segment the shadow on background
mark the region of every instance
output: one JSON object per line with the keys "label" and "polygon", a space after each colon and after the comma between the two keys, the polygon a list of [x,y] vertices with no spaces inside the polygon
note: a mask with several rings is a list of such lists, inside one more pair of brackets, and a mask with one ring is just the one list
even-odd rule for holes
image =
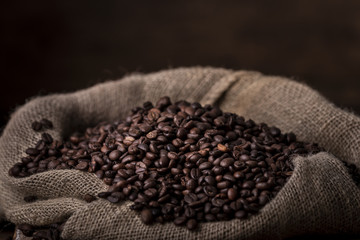
{"label": "shadow on background", "polygon": [[148,72],[181,66],[207,65],[237,69],[259,70],[266,74],[284,75],[308,83],[338,105],[360,113],[360,69],[358,65],[360,61],[360,1],[354,0],[342,1],[338,0],[290,1],[171,1],[55,1],[42,0],[38,1],[1,1],[0,6],[1,31],[0,46],[0,67],[1,87],[0,100],[1,126],[8,120],[9,112],[32,96],[57,92],[67,92],[86,87],[108,79],[115,79],[134,71]]}

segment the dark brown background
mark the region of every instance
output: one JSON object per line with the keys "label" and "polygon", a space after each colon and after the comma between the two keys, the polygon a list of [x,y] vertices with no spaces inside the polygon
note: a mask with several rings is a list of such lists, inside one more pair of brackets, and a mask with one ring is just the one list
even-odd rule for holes
{"label": "dark brown background", "polygon": [[238,69],[258,70],[268,74],[284,75],[307,83],[318,90],[339,106],[360,113],[360,1],[354,0],[270,1],[266,0],[254,1],[151,1],[139,0],[131,1],[97,0],[77,1],[53,1],[49,0],[29,1],[13,1],[0,1],[0,74],[1,84],[0,91],[0,127],[8,121],[9,113],[31,96],[47,94],[55,92],[67,92],[86,87],[105,80],[118,78],[127,73],[135,71],[147,72],[181,66],[206,65]]}
{"label": "dark brown background", "polygon": [[0,46],[0,77],[1,81],[0,104],[0,126],[7,121],[9,112],[33,95],[72,91],[89,86],[101,81],[118,78],[129,72],[137,71],[148,72],[177,66],[207,65],[239,69],[257,70],[269,74],[277,74],[291,77],[309,84],[340,106],[360,113],[360,67],[360,0],[266,1],[147,1],[143,0],[133,1],[59,1],[42,0],[38,1],[1,1],[0,6],[1,29]]}

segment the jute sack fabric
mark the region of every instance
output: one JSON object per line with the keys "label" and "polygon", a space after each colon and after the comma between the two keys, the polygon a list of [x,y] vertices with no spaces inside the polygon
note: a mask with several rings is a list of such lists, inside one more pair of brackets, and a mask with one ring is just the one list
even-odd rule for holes
{"label": "jute sack fabric", "polygon": [[[57,94],[33,99],[19,109],[13,114],[0,139],[0,215],[13,223],[28,223],[38,225],[48,224],[67,219],[62,236],[67,239],[262,239],[280,239],[306,233],[310,234],[317,233],[325,234],[338,233],[360,234],[360,192],[340,160],[355,164],[360,168],[360,118],[334,106],[315,91],[304,85],[285,78],[268,76],[255,72],[196,67],[168,70],[146,75],[134,74],[117,81],[106,82],[84,90],[68,94]],[[263,208],[258,215],[253,216],[246,220],[233,220],[224,222],[202,223],[198,231],[192,232],[171,223],[162,225],[158,224],[147,226],[141,223],[138,213],[128,209],[132,202],[113,204],[101,199],[88,203],[83,200],[85,194],[96,194],[107,189],[106,185],[93,174],[72,170],[54,170],[19,179],[8,177],[8,169],[22,157],[26,148],[33,145],[40,139],[41,133],[35,133],[31,128],[32,121],[48,117],[54,124],[54,130],[47,131],[56,139],[61,139],[76,129],[91,126],[103,120],[111,121],[124,118],[132,107],[141,105],[146,100],[155,101],[164,94],[170,96],[173,101],[183,99],[218,105],[225,111],[233,112],[256,121],[278,126],[284,131],[293,131],[300,140],[318,143],[328,151],[306,157],[296,157],[294,161],[295,169],[291,178],[274,199]],[[22,197],[35,194],[40,199],[33,203],[26,203]]]}

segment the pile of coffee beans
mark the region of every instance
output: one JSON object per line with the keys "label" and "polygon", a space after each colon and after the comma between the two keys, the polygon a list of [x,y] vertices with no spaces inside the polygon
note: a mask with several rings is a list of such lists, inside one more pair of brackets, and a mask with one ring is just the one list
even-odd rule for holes
{"label": "pile of coffee beans", "polygon": [[[25,150],[28,156],[23,158],[9,170],[10,176],[23,177],[53,169],[75,169],[93,173],[110,187],[108,191],[99,193],[97,197],[104,198],[113,203],[117,203],[123,200],[130,200],[134,202],[130,209],[141,211],[140,218],[146,224],[157,222],[161,223],[171,221],[177,225],[184,225],[191,230],[195,230],[199,222],[207,222],[227,220],[237,218],[242,219],[256,213],[276,195],[292,174],[293,168],[291,156],[313,154],[323,150],[316,145],[297,141],[293,133],[282,133],[277,127],[270,127],[263,123],[258,124],[235,114],[223,112],[217,107],[184,101],[179,101],[173,104],[168,97],[163,97],[154,105],[150,102],[145,102],[142,107],[135,107],[125,120],[112,123],[101,123],[92,128],[87,128],[84,133],[75,133],[66,141],[55,140],[47,133],[43,132],[41,140],[32,148]],[[52,127],[47,119],[31,125],[35,131]],[[88,201],[95,200],[94,196],[88,196]]]}
{"label": "pile of coffee beans", "polygon": [[33,238],[31,239],[34,240],[62,240],[61,235],[60,237],[64,224],[65,223],[57,223],[53,224],[39,227],[30,225],[31,224],[21,224],[16,227],[21,231],[24,236]]}

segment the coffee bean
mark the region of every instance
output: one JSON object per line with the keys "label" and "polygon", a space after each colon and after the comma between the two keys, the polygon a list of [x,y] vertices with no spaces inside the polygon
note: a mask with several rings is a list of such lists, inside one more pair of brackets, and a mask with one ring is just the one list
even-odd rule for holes
{"label": "coffee bean", "polygon": [[27,154],[31,156],[35,156],[39,154],[39,150],[38,150],[35,148],[28,148],[27,150],[26,148],[26,152],[25,150],[26,154]]}
{"label": "coffee bean", "polygon": [[205,220],[209,222],[216,221],[216,219],[215,215],[211,214],[205,214]]}
{"label": "coffee bean", "polygon": [[275,127],[271,127],[270,130],[271,135],[275,137],[279,135],[281,133],[280,129],[279,129]]}
{"label": "coffee bean", "polygon": [[185,223],[187,219],[185,216],[182,216],[175,218],[173,222],[174,222],[175,225],[179,226],[185,224]]}
{"label": "coffee bean", "polygon": [[246,161],[245,163],[250,167],[252,168],[257,166],[258,164],[258,162],[256,161]]}
{"label": "coffee bean", "polygon": [[119,197],[111,195],[107,197],[107,200],[112,203],[118,203],[120,201]]}
{"label": "coffee bean", "polygon": [[200,164],[199,167],[200,170],[208,169],[212,167],[212,163],[208,162],[204,162]]}
{"label": "coffee bean", "polygon": [[212,176],[206,176],[204,179],[207,184],[210,185],[215,185],[216,182],[214,177]]}
{"label": "coffee bean", "polygon": [[121,163],[125,163],[124,164],[135,161],[136,159],[136,157],[132,155],[128,155],[124,157],[121,161]]}
{"label": "coffee bean", "polygon": [[148,133],[147,133],[146,137],[149,139],[153,139],[157,137],[157,133],[158,134],[156,130],[152,131]]}
{"label": "coffee bean", "polygon": [[190,203],[194,202],[198,200],[197,196],[193,193],[188,193],[190,194],[185,195],[184,200],[186,203]]}
{"label": "coffee bean", "polygon": [[167,167],[169,163],[169,160],[167,156],[164,156],[160,158],[159,163],[161,167]]}
{"label": "coffee bean", "polygon": [[225,201],[223,199],[219,198],[215,198],[217,197],[213,198],[211,202],[213,206],[218,207],[222,207],[225,203]]}
{"label": "coffee bean", "polygon": [[27,237],[31,237],[34,231],[34,227],[28,224],[24,223],[20,224],[17,227],[18,229],[22,231],[23,234]]}
{"label": "coffee bean", "polygon": [[[187,207],[185,210],[185,215],[187,218],[191,218],[195,216],[196,215],[196,211],[191,207]],[[192,203],[194,203],[193,201]]]}
{"label": "coffee bean", "polygon": [[40,131],[42,128],[43,127],[41,123],[37,121],[33,121],[35,122],[32,122],[31,126],[34,131]]}
{"label": "coffee bean", "polygon": [[196,188],[197,184],[195,180],[194,179],[190,179],[188,182],[187,180],[186,187],[188,190],[194,190]]}
{"label": "coffee bean", "polygon": [[95,172],[95,175],[100,179],[102,179],[104,175],[104,171],[103,170],[99,170]]}
{"label": "coffee bean", "polygon": [[227,192],[227,195],[229,199],[230,200],[232,201],[236,199],[237,195],[237,191],[233,188],[229,188]]}
{"label": "coffee bean", "polygon": [[216,187],[212,186],[205,186],[203,189],[204,193],[208,196],[210,197],[214,197],[217,193],[218,192]]}
{"label": "coffee bean", "polygon": [[265,195],[261,195],[260,197],[259,195],[259,203],[260,205],[264,205],[269,201],[269,197]]}
{"label": "coffee bean", "polygon": [[153,128],[149,125],[145,123],[141,124],[138,126],[140,131],[144,132],[142,133],[147,133],[151,131],[152,129]]}
{"label": "coffee bean", "polygon": [[140,218],[142,222],[148,225],[152,223],[153,221],[153,217],[152,212],[148,209],[143,209],[141,212]]}
{"label": "coffee bean", "polygon": [[189,219],[186,224],[186,226],[189,230],[193,230],[196,229],[196,228],[198,224],[196,220],[194,219]]}
{"label": "coffee bean", "polygon": [[270,185],[266,182],[258,182],[260,183],[256,183],[255,187],[260,190],[266,190],[270,188]]}
{"label": "coffee bean", "polygon": [[51,161],[50,161],[47,166],[48,169],[55,169],[60,163],[60,161],[56,159]]}
{"label": "coffee bean", "polygon": [[152,198],[153,198],[158,194],[158,190],[154,188],[148,188],[148,189],[144,191],[144,194],[151,199]]}
{"label": "coffee bean", "polygon": [[47,144],[51,144],[53,141],[53,139],[50,134],[46,133],[42,133],[42,140]]}
{"label": "coffee bean", "polygon": [[242,200],[244,199],[239,198],[241,199],[237,199],[237,200],[230,203],[230,205],[229,205],[232,210],[237,211],[243,208]]}
{"label": "coffee bean", "polygon": [[236,178],[232,175],[229,173],[227,173],[223,175],[223,180],[227,180],[234,183],[236,182]]}
{"label": "coffee bean", "polygon": [[230,186],[230,182],[228,181],[222,181],[217,183],[217,187],[218,189],[222,189],[226,188]]}
{"label": "coffee bean", "polygon": [[228,149],[225,145],[221,144],[218,144],[217,147],[220,151],[224,152],[228,152],[229,151],[229,147]]}
{"label": "coffee bean", "polygon": [[75,169],[80,170],[86,170],[88,167],[88,162],[84,161],[85,162],[80,162],[80,163],[76,165]]}
{"label": "coffee bean", "polygon": [[37,200],[38,199],[37,196],[26,196],[25,198],[24,196],[24,201],[30,203],[28,202],[33,202]]}
{"label": "coffee bean", "polygon": [[88,194],[87,193],[84,197],[84,200],[89,203],[97,199],[96,198],[96,197],[92,195]]}
{"label": "coffee bean", "polygon": [[255,187],[255,183],[252,181],[246,181],[242,184],[242,188],[249,189],[251,189]]}
{"label": "coffee bean", "polygon": [[235,212],[235,217],[239,219],[245,218],[247,215],[246,211],[242,210],[238,210],[240,211]]}
{"label": "coffee bean", "polygon": [[53,128],[53,123],[49,120],[44,118],[40,120],[41,125],[45,128],[49,129]]}
{"label": "coffee bean", "polygon": [[166,107],[170,105],[171,105],[171,101],[169,97],[167,96],[163,96],[165,97],[161,97],[158,101],[157,100],[156,107],[162,110]]}
{"label": "coffee bean", "polygon": [[226,168],[227,168],[234,163],[234,159],[232,158],[226,158],[222,160],[221,159],[220,166]]}
{"label": "coffee bean", "polygon": [[105,198],[111,195],[111,192],[100,192],[99,194],[98,192],[98,197],[101,198]]}
{"label": "coffee bean", "polygon": [[114,161],[119,159],[120,155],[121,157],[121,152],[118,150],[115,150],[111,151],[109,155],[109,159]]}

